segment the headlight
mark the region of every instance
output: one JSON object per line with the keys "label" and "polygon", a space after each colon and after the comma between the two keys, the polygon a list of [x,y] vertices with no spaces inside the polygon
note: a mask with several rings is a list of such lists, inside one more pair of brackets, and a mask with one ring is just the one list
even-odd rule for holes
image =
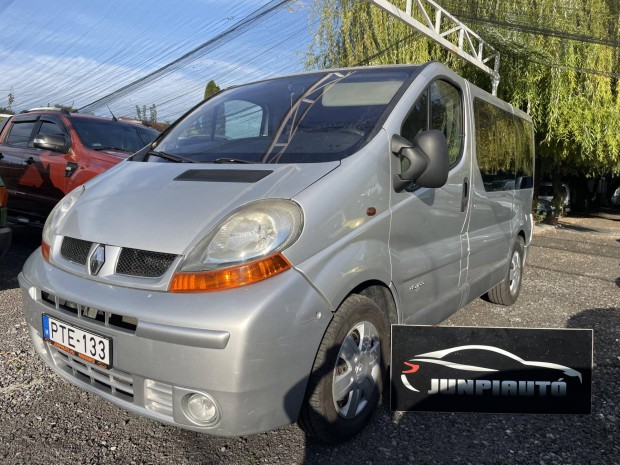
{"label": "headlight", "polygon": [[170,290],[176,292],[208,291],[236,287],[256,282],[288,269],[291,265],[279,253],[297,240],[303,228],[303,215],[300,207],[295,202],[284,200],[265,200],[246,205],[229,216],[216,227],[189,255],[173,278]]}
{"label": "headlight", "polygon": [[72,191],[61,200],[53,209],[50,213],[46,221],[42,234],[42,253],[45,259],[49,261],[50,247],[54,236],[58,227],[63,219],[85,190],[84,186],[80,186]]}

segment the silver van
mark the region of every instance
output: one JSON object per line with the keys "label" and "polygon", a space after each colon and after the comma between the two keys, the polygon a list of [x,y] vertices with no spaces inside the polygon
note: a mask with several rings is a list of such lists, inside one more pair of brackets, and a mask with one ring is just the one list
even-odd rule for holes
{"label": "silver van", "polygon": [[297,421],[305,431],[325,441],[344,441],[361,430],[381,398],[389,365],[391,324],[436,324],[485,293],[492,302],[510,306],[517,298],[532,227],[533,128],[528,115],[474,86],[439,63],[330,70],[272,79],[224,90],[189,111],[145,149],[67,195],[50,214],[43,232],[42,246],[28,260],[19,278],[30,335],[38,355],[64,379],[131,412],[186,429],[224,436],[258,433]]}

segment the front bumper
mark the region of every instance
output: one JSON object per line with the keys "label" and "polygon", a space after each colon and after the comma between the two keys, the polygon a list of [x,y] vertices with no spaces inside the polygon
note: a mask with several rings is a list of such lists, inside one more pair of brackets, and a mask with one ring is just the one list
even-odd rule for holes
{"label": "front bumper", "polygon": [[[230,291],[190,294],[176,294],[127,288],[100,283],[65,272],[45,262],[38,249],[28,260],[19,276],[26,319],[35,349],[47,365],[68,381],[134,413],[188,429],[224,436],[243,435],[270,430],[296,421],[314,359],[324,332],[331,318],[328,304],[300,273],[292,269],[259,283]],[[112,369],[101,369],[57,349],[42,340],[42,317],[44,313],[74,325],[110,338],[112,342]],[[198,425],[187,416],[181,405],[192,392],[206,393],[216,401],[220,415],[218,423],[208,427]]]}

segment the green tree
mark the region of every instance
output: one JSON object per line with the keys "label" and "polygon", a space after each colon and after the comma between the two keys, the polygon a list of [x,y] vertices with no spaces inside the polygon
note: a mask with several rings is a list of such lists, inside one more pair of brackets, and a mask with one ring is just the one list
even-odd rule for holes
{"label": "green tree", "polygon": [[14,90],[12,86],[9,91],[7,101],[8,99],[8,108],[11,113],[13,113],[12,108],[12,106],[15,100]]}
{"label": "green tree", "polygon": [[[475,30],[501,52],[499,96],[530,113],[535,123],[539,153],[544,171],[555,174],[558,184],[561,174],[579,173],[589,175],[620,172],[620,103],[618,79],[620,64],[619,41],[620,5],[615,1],[595,2],[588,0],[489,0],[470,2],[446,0],[440,3],[458,17],[469,17],[475,24]],[[314,41],[307,56],[307,68],[321,68],[369,64],[418,63],[434,60],[441,61],[483,88],[490,89],[488,77],[371,4],[350,0],[316,0],[314,12],[319,21]],[[405,0],[393,1],[401,9],[405,10]],[[413,16],[422,21],[422,15],[415,10]]]}
{"label": "green tree", "polygon": [[[147,109],[146,105],[142,105],[142,109],[139,105],[135,105],[136,111],[137,119],[143,121],[149,121],[149,119],[147,115]],[[156,111],[155,114],[156,116]]]}
{"label": "green tree", "polygon": [[210,80],[207,84],[205,88],[204,95],[204,99],[206,99],[213,95],[221,90],[219,86],[218,87],[214,80]]}
{"label": "green tree", "polygon": [[152,104],[148,109],[147,113],[147,106],[143,104],[141,108],[138,104],[135,107],[137,119],[145,123],[157,123],[157,109],[156,104]]}

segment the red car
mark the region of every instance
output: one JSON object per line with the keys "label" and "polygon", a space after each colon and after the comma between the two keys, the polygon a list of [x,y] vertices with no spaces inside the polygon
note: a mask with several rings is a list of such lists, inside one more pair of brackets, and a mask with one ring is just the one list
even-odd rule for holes
{"label": "red car", "polygon": [[70,191],[123,160],[152,141],[159,134],[156,130],[142,125],[86,115],[75,114],[64,111],[44,110],[28,112],[13,116],[0,131],[0,177],[4,180],[9,196],[9,220],[43,226],[47,216],[57,202]]}

